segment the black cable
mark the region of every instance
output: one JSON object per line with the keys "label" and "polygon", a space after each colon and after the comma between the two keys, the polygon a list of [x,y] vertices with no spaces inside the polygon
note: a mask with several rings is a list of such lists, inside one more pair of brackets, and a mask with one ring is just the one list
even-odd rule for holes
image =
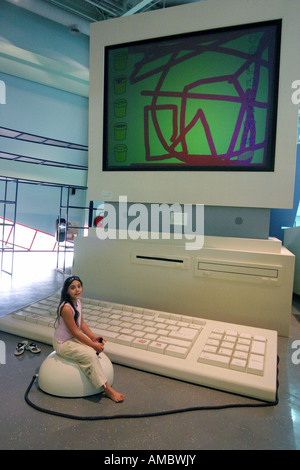
{"label": "black cable", "polygon": [[28,405],[41,412],[70,419],[81,420],[88,420],[92,421],[97,420],[104,420],[138,418],[154,417],[195,411],[212,410],[217,410],[235,408],[247,408],[275,406],[279,403],[278,392],[279,385],[278,376],[278,370],[279,358],[277,358],[277,373],[276,394],[274,402],[262,401],[260,403],[238,404],[200,406],[157,412],[151,412],[136,414],[122,414],[106,416],[80,416],[72,415],[43,408],[31,402],[28,396],[34,382],[38,376],[38,374],[34,375],[25,393],[24,398]]}

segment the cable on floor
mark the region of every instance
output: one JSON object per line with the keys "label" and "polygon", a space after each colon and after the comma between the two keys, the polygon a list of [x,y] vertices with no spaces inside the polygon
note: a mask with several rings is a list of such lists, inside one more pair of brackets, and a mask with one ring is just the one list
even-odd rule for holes
{"label": "cable on floor", "polygon": [[78,420],[88,420],[92,421],[99,420],[105,420],[137,418],[142,418],[162,416],[174,414],[190,412],[194,411],[215,410],[238,408],[253,408],[275,406],[279,403],[278,392],[279,385],[278,376],[278,371],[279,357],[277,357],[277,374],[276,393],[275,400],[272,402],[262,400],[258,403],[238,404],[217,405],[199,406],[177,409],[154,412],[127,414],[120,414],[105,416],[79,416],[46,409],[35,404],[29,399],[29,394],[34,382],[38,378],[38,373],[33,376],[24,396],[25,400],[29,406],[41,412],[61,417]]}

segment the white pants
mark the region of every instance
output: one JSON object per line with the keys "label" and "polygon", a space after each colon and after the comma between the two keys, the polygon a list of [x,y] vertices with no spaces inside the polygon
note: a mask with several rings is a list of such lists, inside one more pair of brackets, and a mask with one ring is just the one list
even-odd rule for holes
{"label": "white pants", "polygon": [[105,387],[106,382],[107,384],[107,379],[104,374],[101,364],[101,355],[99,356],[97,355],[95,350],[89,346],[85,345],[74,338],[68,340],[63,343],[58,343],[53,339],[53,346],[56,352],[63,357],[70,359],[76,362],[82,371],[87,377],[91,382],[95,388]]}

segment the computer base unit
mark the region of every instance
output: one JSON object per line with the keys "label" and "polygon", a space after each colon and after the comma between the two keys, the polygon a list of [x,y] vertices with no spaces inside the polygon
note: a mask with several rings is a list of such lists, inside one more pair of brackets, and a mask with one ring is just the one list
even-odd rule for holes
{"label": "computer base unit", "polygon": [[135,240],[127,234],[118,234],[113,238],[99,239],[92,229],[89,237],[79,237],[75,239],[73,273],[81,277],[85,296],[104,300],[197,317],[275,330],[282,336],[288,336],[292,304],[294,267],[294,256],[276,239],[244,239],[225,237],[205,237],[202,248],[194,249],[187,249],[187,241],[183,238],[155,239],[149,234]]}

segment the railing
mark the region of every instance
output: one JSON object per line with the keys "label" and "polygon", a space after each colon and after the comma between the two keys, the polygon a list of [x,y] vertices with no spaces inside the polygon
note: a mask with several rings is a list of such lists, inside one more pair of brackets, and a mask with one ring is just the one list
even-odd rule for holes
{"label": "railing", "polygon": [[[3,251],[29,251],[27,252],[37,251],[56,252],[58,245],[55,235],[50,234],[19,223],[15,223],[11,220],[0,217],[0,225],[4,225],[4,235],[2,241],[2,233],[0,233],[0,242],[2,242]],[[69,238],[72,238],[72,233],[69,237],[67,232],[67,237],[66,244],[67,248],[71,248],[75,245]],[[65,240],[62,245],[65,246]]]}

